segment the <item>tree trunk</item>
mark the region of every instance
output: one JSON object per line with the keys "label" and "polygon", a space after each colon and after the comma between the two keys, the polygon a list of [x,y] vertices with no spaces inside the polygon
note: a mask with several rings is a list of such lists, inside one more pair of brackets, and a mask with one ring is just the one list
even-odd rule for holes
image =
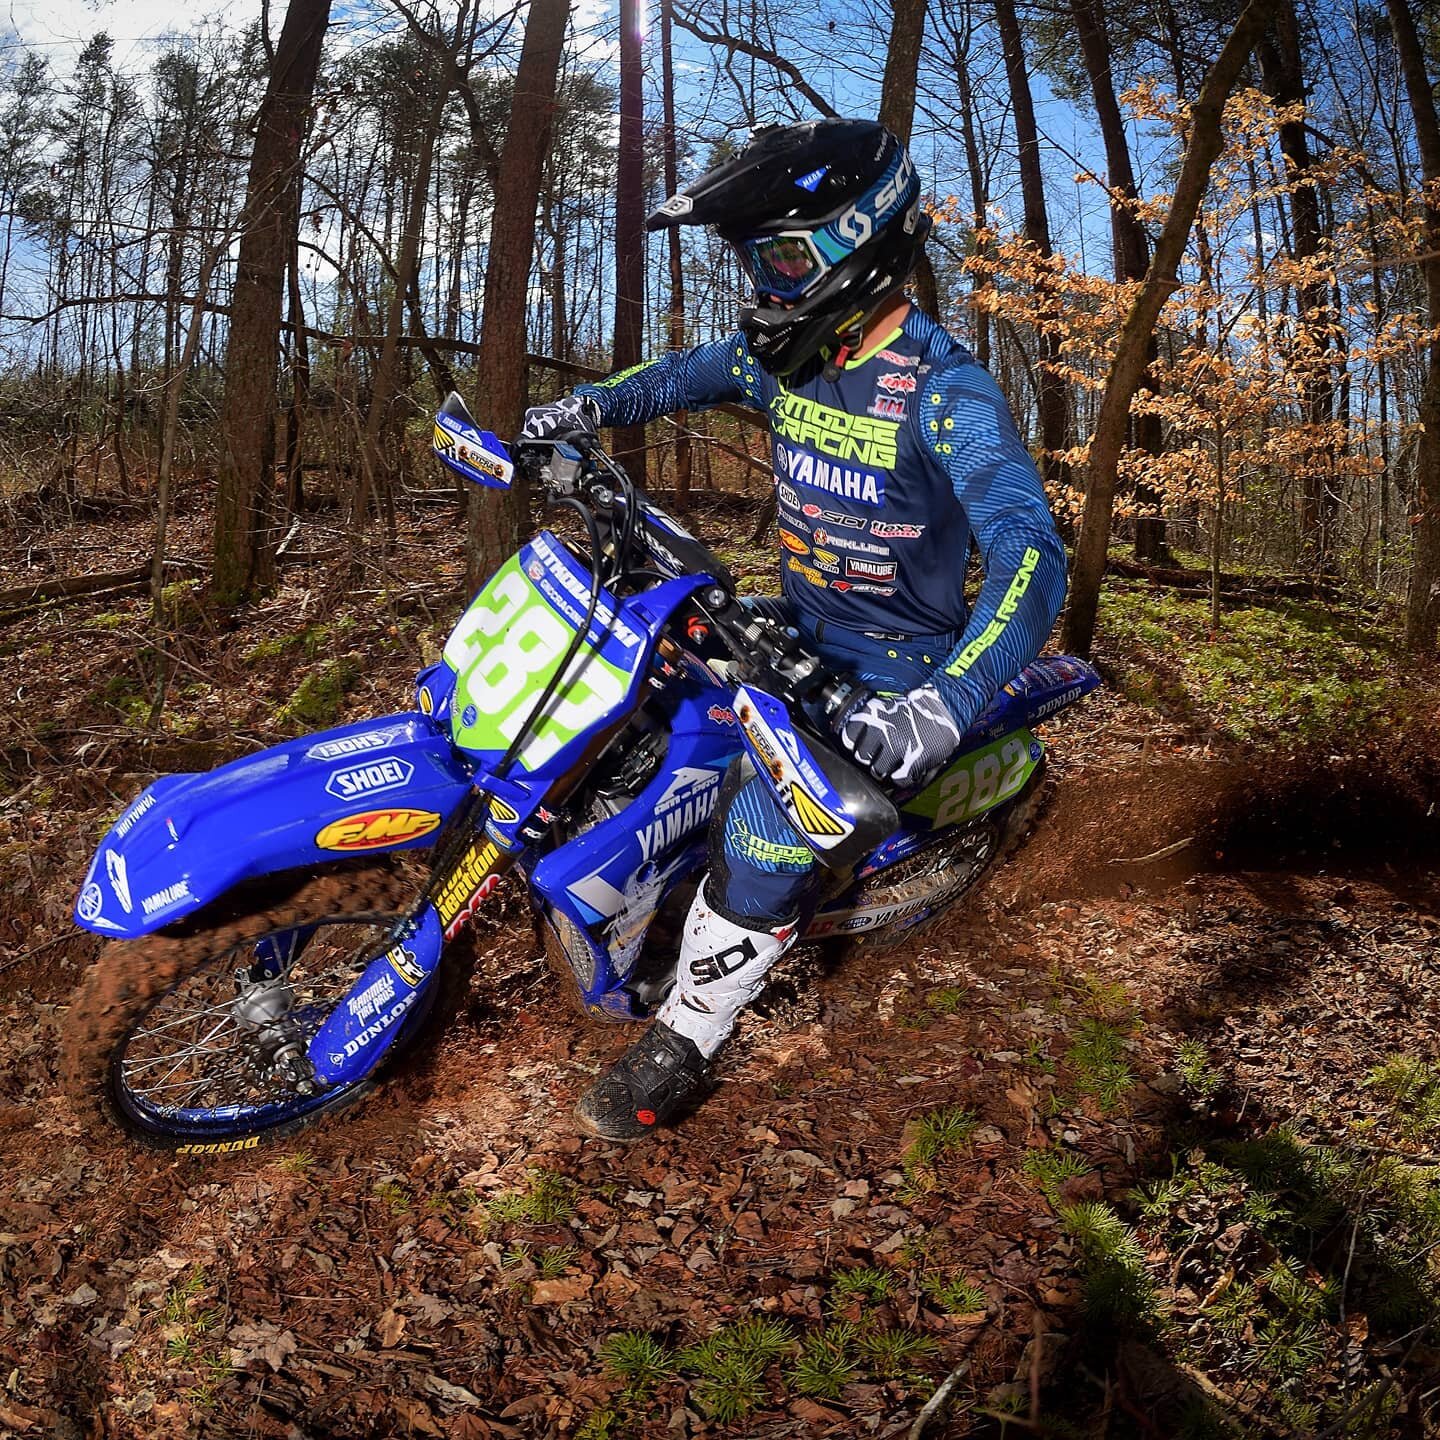
{"label": "tree trunk", "polygon": [[299,163],[331,0],[290,0],[269,82],[258,113],[256,139],[251,159],[233,293],[225,364],[226,382],[220,427],[222,441],[214,536],[214,590],[221,602],[234,602],[273,584],[276,535],[274,516],[276,386],[285,268],[291,245],[285,233],[288,191]]}
{"label": "tree trunk", "polygon": [[[526,324],[528,288],[534,248],[537,202],[553,124],[557,76],[569,11],[569,0],[531,0],[513,96],[511,116],[498,166],[491,237],[487,259],[476,393],[486,398],[482,422],[503,437],[518,433],[527,399]],[[472,591],[515,550],[523,527],[529,526],[528,488],[518,472],[510,492],[472,490],[469,507],[467,580]]]}
{"label": "tree trunk", "polygon": [[[640,0],[620,0],[620,112],[615,239],[616,291],[612,365],[615,371],[623,371],[641,363],[644,325],[646,234],[644,227],[643,157],[643,114]],[[614,429],[612,442],[616,456],[639,485],[646,481],[645,429],[643,425]]]}
{"label": "tree trunk", "polygon": [[1069,602],[1062,634],[1063,645],[1078,654],[1089,655],[1093,641],[1099,590],[1105,567],[1119,460],[1124,443],[1130,404],[1144,374],[1148,346],[1166,296],[1176,286],[1178,267],[1214,161],[1222,146],[1221,116],[1225,104],[1257,40],[1275,0],[1250,0],[1205,80],[1191,113],[1191,129],[1170,209],[1141,288],[1125,320],[1110,371],[1090,451],[1090,479],[1072,573]]}
{"label": "tree trunk", "polygon": [[[1012,100],[1022,189],[1026,238],[1046,260],[1052,253],[1039,149],[1039,137],[1020,29],[1013,0],[993,0]],[[1048,486],[1055,491],[1067,487],[1070,469],[1061,457],[1069,442],[1069,397],[1065,382],[1051,367],[1059,360],[1059,342],[1056,330],[1042,315],[1038,330],[1037,405],[1043,449],[1042,470]]]}
{"label": "tree trunk", "polygon": [[[926,20],[928,0],[894,0],[891,27],[882,86],[879,121],[908,146],[913,127],[919,61]],[[929,258],[922,250],[915,267],[913,280],[916,302],[924,312],[939,319],[938,282]]]}
{"label": "tree trunk", "polygon": [[[1419,408],[1420,433],[1413,506],[1415,534],[1412,572],[1406,610],[1405,645],[1412,653],[1433,652],[1440,627],[1440,339],[1439,335],[1429,343],[1428,368]],[[1407,0],[1386,0],[1416,130],[1424,178],[1429,186],[1440,185],[1440,122],[1424,56]],[[1430,327],[1440,326],[1440,207],[1432,190],[1425,206],[1424,278]]]}
{"label": "tree trunk", "polygon": [[[672,0],[662,0],[661,23],[664,182],[667,196],[675,194],[679,187],[672,45]],[[685,341],[685,305],[684,282],[679,226],[667,229],[669,284],[669,320],[668,343],[671,350],[683,349]],[[677,505],[683,510],[688,504],[692,479],[692,452],[688,426],[688,412],[676,413],[677,432],[675,441],[676,489]]]}
{"label": "tree trunk", "polygon": [[[1333,414],[1334,388],[1331,366],[1320,358],[1332,347],[1328,284],[1324,277],[1314,273],[1297,286],[1298,310],[1313,351],[1301,374],[1301,410],[1308,433],[1300,447],[1301,517],[1301,549],[1323,569],[1329,561],[1339,498],[1332,485],[1336,459],[1328,429]],[[1314,166],[1303,120],[1289,120],[1279,126],[1278,141],[1292,189],[1290,200],[1292,258],[1302,266],[1313,265],[1321,249],[1322,231],[1318,189],[1311,176]],[[1293,106],[1305,103],[1306,90],[1294,0],[1277,0],[1273,24],[1256,47],[1265,88],[1278,105]]]}
{"label": "tree trunk", "polygon": [[[1102,0],[1070,0],[1106,156],[1115,279],[1124,283],[1143,280],[1149,261],[1148,239],[1132,205],[1138,195],[1123,117],[1116,98],[1112,69],[1111,48]],[[1135,533],[1135,557],[1143,563],[1170,564],[1163,517],[1159,512],[1163,496],[1149,485],[1137,483],[1135,497],[1138,512]],[[1143,413],[1131,417],[1131,441],[1137,448],[1153,456],[1163,451],[1163,427],[1157,414]],[[1156,359],[1156,343],[1152,334],[1147,353],[1147,368]]]}
{"label": "tree trunk", "polygon": [[[978,232],[986,226],[987,216],[986,178],[982,165],[975,122],[975,105],[968,67],[968,53],[958,53],[956,72],[962,139],[970,181],[974,231]],[[975,355],[979,364],[988,367],[990,362],[990,315],[977,305],[975,309],[976,342]],[[975,290],[982,288],[985,282],[976,280]]]}
{"label": "tree trunk", "polygon": [[435,150],[449,95],[448,74],[441,65],[431,64],[429,79],[434,91],[419,142],[416,164],[404,217],[384,322],[383,338],[372,384],[372,393],[363,436],[362,481],[352,499],[350,522],[361,526],[372,502],[377,503],[388,517],[391,511],[392,476],[380,435],[390,419],[397,392],[397,359],[406,298],[416,273],[422,229]]}

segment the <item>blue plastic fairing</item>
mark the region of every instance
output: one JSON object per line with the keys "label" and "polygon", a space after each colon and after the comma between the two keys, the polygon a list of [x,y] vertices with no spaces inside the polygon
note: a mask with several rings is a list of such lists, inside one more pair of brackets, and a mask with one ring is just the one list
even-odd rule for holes
{"label": "blue plastic fairing", "polygon": [[146,789],[111,828],[92,860],[75,907],[77,924],[111,938],[135,937],[175,922],[247,879],[275,871],[390,850],[432,845],[442,824],[470,788],[471,769],[430,717],[407,712],[354,724],[282,744],[205,773],[162,776]]}

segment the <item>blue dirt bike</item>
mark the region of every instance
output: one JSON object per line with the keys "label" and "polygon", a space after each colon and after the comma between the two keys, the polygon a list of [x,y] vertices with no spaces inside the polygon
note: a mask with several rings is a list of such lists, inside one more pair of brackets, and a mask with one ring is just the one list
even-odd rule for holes
{"label": "blue dirt bike", "polygon": [[[1099,684],[1091,667],[1067,657],[1039,660],[1008,686],[973,727],[956,762],[921,792],[898,805],[835,749],[813,717],[839,707],[849,686],[788,632],[744,607],[720,559],[646,497],[604,453],[558,446],[526,453],[551,502],[579,514],[586,545],[543,530],[490,578],[449,636],[441,660],[417,676],[414,709],[287,742],[205,773],[161,776],[127,808],[97,848],[75,906],[77,924],[111,940],[70,1010],[64,1072],[72,1099],[152,1145],[194,1155],[246,1150],[343,1107],[370,1089],[382,1062],[412,1040],[435,993],[445,947],[509,870],[527,884],[551,961],[569,977],[586,1012],[625,1021],[649,1016],[671,984],[677,929],[705,862],[707,826],[731,766],[758,770],[830,876],[803,938],[848,944],[901,938],[963,896],[1024,830],[1037,805],[1045,753],[1031,727]],[[435,420],[435,451],[452,470],[481,485],[509,487],[513,461],[453,394]]]}

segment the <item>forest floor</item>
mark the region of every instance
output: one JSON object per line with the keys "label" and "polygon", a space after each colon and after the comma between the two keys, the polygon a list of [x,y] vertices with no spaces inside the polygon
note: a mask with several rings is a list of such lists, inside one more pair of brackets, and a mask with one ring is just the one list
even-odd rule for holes
{"label": "forest floor", "polygon": [[[437,648],[461,601],[460,528],[447,508],[406,515],[395,555],[344,573],[345,533],[323,512],[306,521],[273,599],[218,618],[186,583],[171,587],[159,643],[143,598],[84,599],[0,622],[6,693],[0,727],[0,1436],[478,1437],[1052,1435],[1111,1437],[1439,1434],[1440,1074],[1434,1070],[1440,966],[1434,691],[1409,685],[1364,631],[1299,608],[1228,608],[1224,635],[1210,638],[1199,605],[1132,581],[1108,592],[1098,658],[1111,685],[1048,728],[1054,792],[1034,836],[965,907],[901,950],[859,954],[828,971],[799,951],[725,1054],[722,1092],[682,1127],[629,1150],[580,1140],[568,1115],[578,1093],[634,1032],[574,1021],[538,955],[521,895],[508,891],[456,954],[468,977],[423,1045],[361,1109],[278,1146],[208,1162],[157,1155],[79,1125],[56,1086],[56,1054],[70,993],[101,947],[68,918],[92,845],[155,772],[208,767],[284,735],[406,706],[411,675]],[[0,531],[0,566],[13,583],[143,564],[151,537],[144,514],[117,509],[78,520],[17,511]],[[203,491],[183,496],[171,549],[203,557],[208,523]],[[950,1413],[917,1421],[927,1394],[952,1374]],[[745,528],[747,514],[701,515],[702,534]],[[160,718],[150,724],[160,654],[170,678]]]}

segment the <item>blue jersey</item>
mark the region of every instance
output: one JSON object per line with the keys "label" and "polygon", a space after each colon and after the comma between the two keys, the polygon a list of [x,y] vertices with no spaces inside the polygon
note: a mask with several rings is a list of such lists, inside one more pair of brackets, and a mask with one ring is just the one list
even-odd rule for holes
{"label": "blue jersey", "polygon": [[[1008,405],[992,377],[939,324],[912,308],[898,330],[878,347],[871,343],[831,381],[820,375],[792,388],[758,366],[741,335],[679,352],[576,391],[595,400],[605,425],[634,425],[680,409],[694,410],[727,401],[749,404],[769,416],[776,488],[783,591],[799,615],[850,631],[923,640],[950,650],[931,675],[962,731],[1000,687],[1037,655],[1064,600],[1066,561],[1036,468],[1016,429]],[[963,585],[972,534],[980,550],[986,576],[973,614],[967,613]]]}

